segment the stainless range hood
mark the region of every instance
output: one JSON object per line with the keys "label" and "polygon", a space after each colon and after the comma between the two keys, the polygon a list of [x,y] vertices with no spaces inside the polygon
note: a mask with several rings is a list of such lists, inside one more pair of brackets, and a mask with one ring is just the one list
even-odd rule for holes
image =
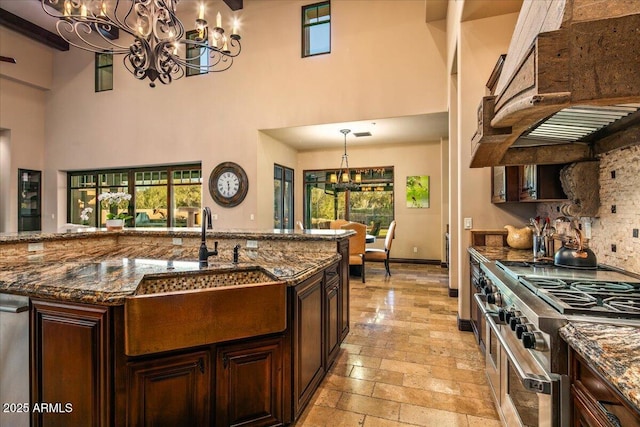
{"label": "stainless range hood", "polygon": [[482,98],[478,113],[478,128],[472,139],[473,149],[470,167],[482,167],[499,165],[565,163],[595,159],[598,154],[627,145],[640,144],[640,75],[638,69],[640,62],[640,2],[612,0],[556,0],[548,2],[525,0],[514,33],[506,58],[502,57],[487,84],[489,95]]}

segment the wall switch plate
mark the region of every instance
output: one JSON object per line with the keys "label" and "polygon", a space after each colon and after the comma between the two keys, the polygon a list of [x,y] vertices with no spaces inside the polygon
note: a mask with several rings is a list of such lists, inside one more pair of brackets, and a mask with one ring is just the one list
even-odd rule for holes
{"label": "wall switch plate", "polygon": [[472,218],[464,218],[464,229],[471,229],[472,227]]}
{"label": "wall switch plate", "polygon": [[254,249],[258,248],[258,241],[256,240],[247,240],[246,247],[247,248]]}
{"label": "wall switch plate", "polygon": [[254,214],[250,214],[250,219],[252,222],[255,218]]}
{"label": "wall switch plate", "polygon": [[417,253],[418,251],[418,247],[414,247],[413,250],[414,253]]}

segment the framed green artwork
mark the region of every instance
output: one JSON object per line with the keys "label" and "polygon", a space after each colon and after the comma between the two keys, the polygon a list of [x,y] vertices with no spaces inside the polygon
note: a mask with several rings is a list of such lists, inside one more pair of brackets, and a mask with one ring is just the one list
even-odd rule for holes
{"label": "framed green artwork", "polygon": [[426,175],[421,176],[408,176],[406,184],[406,206],[409,208],[429,208],[430,193],[429,184],[430,178]]}

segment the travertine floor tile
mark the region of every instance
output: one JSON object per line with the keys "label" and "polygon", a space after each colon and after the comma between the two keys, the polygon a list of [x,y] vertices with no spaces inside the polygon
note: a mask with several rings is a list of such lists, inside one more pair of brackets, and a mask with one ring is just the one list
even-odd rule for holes
{"label": "travertine floor tile", "polygon": [[472,333],[459,331],[457,327],[457,299],[448,296],[447,272],[438,266],[409,264],[391,265],[392,276],[385,278],[383,265],[377,265],[367,267],[367,282],[363,284],[359,278],[352,277],[350,283],[350,332],[341,346],[339,355],[300,419],[295,426],[324,427],[399,427],[403,426],[474,427],[497,427],[501,425],[491,397],[484,370],[484,359],[477,347]]}

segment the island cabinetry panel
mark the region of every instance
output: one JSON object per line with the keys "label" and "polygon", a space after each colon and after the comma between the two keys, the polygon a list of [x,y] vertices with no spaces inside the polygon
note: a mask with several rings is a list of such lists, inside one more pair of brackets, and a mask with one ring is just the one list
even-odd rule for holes
{"label": "island cabinetry panel", "polygon": [[312,396],[325,373],[325,349],[323,313],[323,302],[324,294],[323,283],[324,273],[320,272],[296,286],[291,288],[292,300],[292,315],[293,319],[291,332],[292,358],[293,400],[292,404],[294,420],[298,417]]}
{"label": "island cabinetry panel", "polygon": [[338,306],[340,313],[340,318],[339,318],[341,334],[340,341],[343,341],[349,332],[349,254],[349,240],[346,239],[338,242],[338,252],[342,257],[342,258],[339,264],[339,276],[340,284]]}
{"label": "island cabinetry panel", "polygon": [[32,426],[112,426],[110,407],[112,400],[111,382],[112,372],[110,346],[111,329],[110,310],[106,307],[32,300],[31,326],[32,404],[49,404],[48,411],[33,411]]}
{"label": "island cabinetry panel", "polygon": [[569,361],[571,384],[572,410],[572,418],[571,425],[575,427],[606,427],[613,426],[636,427],[640,426],[640,413],[606,380],[595,370],[574,350],[569,349]]}
{"label": "island cabinetry panel", "polygon": [[224,426],[270,426],[283,424],[283,360],[282,356],[283,342],[282,337],[257,339],[247,343],[241,343],[218,346],[216,356],[216,398],[215,425]]}
{"label": "island cabinetry panel", "polygon": [[325,355],[327,370],[331,365],[337,356],[340,346],[342,329],[341,314],[340,310],[341,308],[341,291],[339,271],[340,267],[337,263],[325,270],[325,314]]}
{"label": "island cabinetry panel", "polygon": [[209,425],[211,406],[211,382],[210,353],[207,349],[178,355],[159,357],[128,363],[128,395],[127,402],[128,426],[146,426],[179,425],[202,426]]}

